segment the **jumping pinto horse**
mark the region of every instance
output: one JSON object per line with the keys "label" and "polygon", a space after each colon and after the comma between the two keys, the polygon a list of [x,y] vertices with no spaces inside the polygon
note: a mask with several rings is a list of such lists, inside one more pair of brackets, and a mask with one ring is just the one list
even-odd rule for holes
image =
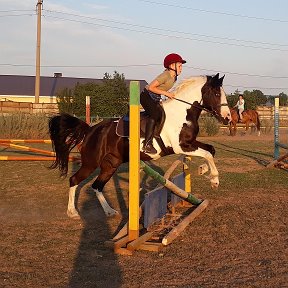
{"label": "jumping pinto horse", "polygon": [[[252,124],[256,127],[258,135],[259,137],[260,135],[260,121],[258,112],[254,110],[244,110],[242,113],[242,119],[240,123],[246,124],[245,125],[245,133],[247,132],[250,126],[250,124]],[[234,136],[236,135],[237,127],[237,123],[239,123],[240,118],[237,110],[233,108],[230,108],[231,120],[229,124],[229,126],[230,136]]]}
{"label": "jumping pinto horse", "polygon": [[[49,119],[49,130],[53,148],[56,153],[56,159],[50,168],[59,168],[62,176],[66,176],[68,171],[68,159],[69,153],[77,144],[82,143],[81,152],[80,150],[82,164],[78,171],[70,177],[70,185],[67,215],[72,218],[80,218],[75,205],[75,195],[78,185],[90,175],[95,169],[100,167],[100,173],[92,185],[96,195],[107,216],[113,215],[118,212],[109,206],[102,192],[105,185],[116,171],[120,164],[124,163],[129,161],[129,138],[118,136],[116,132],[117,121],[113,120],[105,120],[91,127],[83,121],[77,118],[67,114],[60,114]],[[182,154],[190,156],[198,156],[206,159],[210,168],[210,173],[209,177],[212,188],[218,187],[219,183],[219,174],[214,162],[215,148],[211,145],[202,143],[196,140],[199,130],[198,119],[203,109],[213,115],[226,126],[230,120],[230,111],[228,107],[226,96],[222,84],[225,75],[219,79],[219,74],[212,76],[200,76],[194,77],[184,80],[174,88],[175,97],[176,99],[164,101],[163,106],[166,116],[164,124],[160,135],[166,148],[165,154],[154,138],[153,144],[157,151],[157,154],[149,155],[140,150],[140,158],[145,161],[157,159],[168,154]],[[144,138],[140,138],[140,148]]]}

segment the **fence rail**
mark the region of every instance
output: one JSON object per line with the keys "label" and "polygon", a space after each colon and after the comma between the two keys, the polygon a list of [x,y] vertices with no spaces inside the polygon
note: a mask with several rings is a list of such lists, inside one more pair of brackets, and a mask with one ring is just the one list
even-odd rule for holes
{"label": "fence rail", "polygon": [[[32,113],[30,114],[37,113],[41,113],[54,114],[59,112],[57,103],[39,103],[39,104],[28,102],[30,103],[24,102],[4,101],[0,101],[0,113],[8,113],[19,112]],[[272,107],[258,106],[256,110],[259,114],[260,119],[274,119],[274,107]],[[286,106],[281,106],[283,107],[279,107],[279,119],[288,120],[288,107]]]}
{"label": "fence rail", "polygon": [[[257,109],[256,109],[259,114],[260,119],[274,119],[274,107],[272,107],[258,106]],[[279,107],[279,119],[283,120],[287,120],[288,118],[288,107],[286,106],[281,106],[283,107]]]}
{"label": "fence rail", "polygon": [[34,114],[34,113],[38,113],[53,114],[58,113],[58,105],[54,103],[38,103],[24,102],[4,101],[0,101],[0,113],[7,113],[20,112]]}

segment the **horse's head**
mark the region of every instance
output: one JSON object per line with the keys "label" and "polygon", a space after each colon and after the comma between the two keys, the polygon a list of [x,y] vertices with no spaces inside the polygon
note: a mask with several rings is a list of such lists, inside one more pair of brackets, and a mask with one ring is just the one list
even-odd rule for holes
{"label": "horse's head", "polygon": [[206,82],[203,86],[201,90],[202,96],[202,105],[207,109],[214,113],[214,116],[220,121],[224,124],[227,125],[231,119],[231,116],[229,108],[227,102],[226,95],[222,86],[223,80],[225,76],[225,74],[223,77],[219,78],[219,73],[218,73],[214,76],[205,76],[207,77],[207,81]]}

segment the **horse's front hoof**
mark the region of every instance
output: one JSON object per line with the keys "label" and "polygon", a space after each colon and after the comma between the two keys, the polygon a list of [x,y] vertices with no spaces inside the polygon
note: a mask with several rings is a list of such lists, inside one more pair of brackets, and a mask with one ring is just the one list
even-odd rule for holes
{"label": "horse's front hoof", "polygon": [[214,190],[218,188],[219,186],[219,180],[217,176],[216,178],[215,178],[211,180],[210,179],[211,187],[213,190]]}
{"label": "horse's front hoof", "polygon": [[68,217],[72,219],[77,220],[81,219],[81,218],[77,211],[75,210],[76,211],[71,211],[67,210],[67,213]]}
{"label": "horse's front hoof", "polygon": [[119,212],[113,209],[110,210],[109,208],[109,211],[105,211],[105,215],[108,217],[112,217],[120,215],[119,214]]}
{"label": "horse's front hoof", "polygon": [[213,183],[212,182],[211,187],[213,190],[217,190],[219,186],[219,183]]}

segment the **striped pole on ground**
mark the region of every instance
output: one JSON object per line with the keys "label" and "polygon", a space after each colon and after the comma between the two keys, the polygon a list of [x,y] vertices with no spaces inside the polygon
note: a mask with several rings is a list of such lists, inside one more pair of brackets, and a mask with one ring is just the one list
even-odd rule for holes
{"label": "striped pole on ground", "polygon": [[279,158],[280,154],[279,147],[278,142],[279,144],[279,97],[275,97],[274,100],[275,101],[274,108],[274,143],[274,159],[275,159]]}
{"label": "striped pole on ground", "polygon": [[143,169],[145,173],[161,184],[167,188],[173,193],[194,205],[198,205],[202,203],[202,200],[197,199],[194,195],[185,191],[177,186],[172,182],[169,180],[164,178],[164,177],[147,165],[142,161],[140,161],[140,165],[141,169]]}

